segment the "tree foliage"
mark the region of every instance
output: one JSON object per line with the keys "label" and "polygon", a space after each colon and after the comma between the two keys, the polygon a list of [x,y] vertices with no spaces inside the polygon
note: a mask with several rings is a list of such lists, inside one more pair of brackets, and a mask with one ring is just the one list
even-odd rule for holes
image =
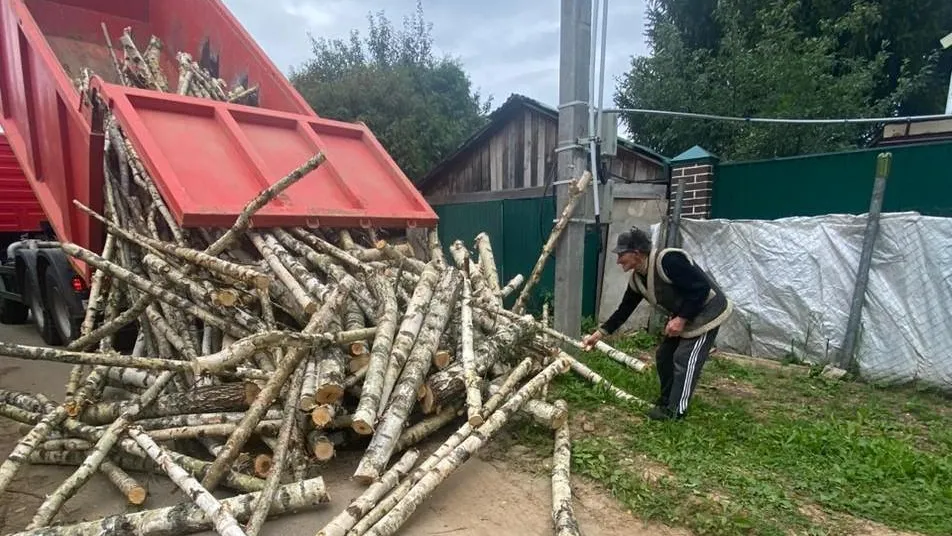
{"label": "tree foliage", "polygon": [[[650,0],[648,32],[652,55],[632,59],[631,70],[622,77],[614,100],[622,108],[644,108],[711,113],[720,115],[811,118],[864,117],[942,113],[952,55],[940,53],[938,39],[952,28],[942,28],[943,21],[952,21],[952,3],[947,0],[787,0]],[[690,120],[630,113],[624,119],[635,140],[672,155],[698,144],[724,158],[739,159],[773,157],[854,147],[870,140],[880,126],[787,126]]]}
{"label": "tree foliage", "polygon": [[383,11],[368,15],[368,28],[365,38],[354,28],[347,39],[311,38],[313,57],[291,73],[290,80],[319,116],[333,119],[364,122],[411,180],[417,180],[485,123],[491,100],[483,101],[478,92],[473,92],[469,78],[457,61],[446,57],[436,57],[433,51],[432,25],[424,19],[422,5],[418,1],[416,13],[405,18],[401,29],[395,28]]}

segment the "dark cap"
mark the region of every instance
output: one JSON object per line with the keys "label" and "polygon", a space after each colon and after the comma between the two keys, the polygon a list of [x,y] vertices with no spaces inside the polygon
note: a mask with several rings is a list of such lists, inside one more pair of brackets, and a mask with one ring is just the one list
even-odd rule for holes
{"label": "dark cap", "polygon": [[622,233],[618,236],[616,246],[612,251],[613,253],[620,254],[631,252],[642,252],[646,253],[651,250],[652,244],[650,237],[643,231],[633,226],[629,231]]}

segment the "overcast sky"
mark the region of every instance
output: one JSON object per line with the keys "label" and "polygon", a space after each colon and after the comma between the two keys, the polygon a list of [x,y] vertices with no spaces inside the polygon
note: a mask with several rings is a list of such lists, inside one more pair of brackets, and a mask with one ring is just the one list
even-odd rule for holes
{"label": "overcast sky", "polygon": [[[433,26],[434,44],[438,51],[460,59],[476,88],[484,95],[493,94],[493,108],[503,103],[511,93],[520,93],[553,106],[558,104],[558,81],[560,0],[423,0],[424,16]],[[223,0],[233,13],[283,72],[287,74],[291,66],[298,66],[311,55],[307,33],[330,38],[346,37],[354,27],[365,34],[368,12],[383,10],[396,27],[402,26],[403,17],[413,12],[417,0]],[[610,106],[616,77],[627,70],[631,55],[644,55],[647,51],[644,39],[643,0],[617,0],[609,3],[608,52],[606,56],[605,105]]]}

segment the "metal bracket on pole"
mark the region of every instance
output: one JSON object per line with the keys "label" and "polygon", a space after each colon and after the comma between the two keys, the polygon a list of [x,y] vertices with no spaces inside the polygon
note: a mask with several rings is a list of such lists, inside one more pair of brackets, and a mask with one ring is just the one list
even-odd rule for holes
{"label": "metal bracket on pole", "polygon": [[886,182],[891,170],[892,153],[879,153],[877,160],[876,173],[864,237],[861,256],[853,293],[845,336],[839,366],[845,369],[853,358],[856,350],[862,311],[866,296],[873,251],[879,228],[881,210],[883,202]]}

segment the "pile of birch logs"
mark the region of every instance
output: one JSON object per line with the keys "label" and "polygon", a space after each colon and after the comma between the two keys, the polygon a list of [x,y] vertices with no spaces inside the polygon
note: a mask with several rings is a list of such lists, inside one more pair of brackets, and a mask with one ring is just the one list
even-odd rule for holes
{"label": "pile of birch logs", "polygon": [[[93,269],[88,306],[78,337],[65,350],[0,343],[0,356],[73,364],[63,401],[52,401],[40,394],[0,390],[0,415],[23,424],[24,435],[0,468],[0,493],[30,464],[70,465],[74,471],[41,505],[22,534],[64,535],[121,534],[180,534],[210,529],[227,535],[258,534],[266,518],[328,503],[329,497],[320,473],[344,449],[362,453],[352,476],[367,489],[325,527],[313,527],[317,535],[393,535],[437,485],[488,442],[518,412],[554,430],[553,521],[557,534],[577,534],[568,482],[570,452],[566,404],[546,401],[548,383],[569,369],[629,401],[640,401],[616,388],[564,351],[583,345],[549,327],[546,308],[539,320],[523,312],[527,296],[592,177],[583,174],[527,282],[521,275],[503,285],[497,275],[489,235],[479,234],[470,248],[457,239],[447,260],[434,228],[424,256],[406,243],[388,243],[370,229],[253,228],[253,214],[322,164],[325,155],[318,154],[253,198],[230,229],[180,228],[118,122],[107,114],[103,214],[74,202],[108,231],[103,252],[98,254],[71,243],[59,244],[67,254]],[[166,475],[184,494],[185,502],[173,508],[145,509],[72,525],[54,524],[61,507],[99,472],[133,505],[148,505],[148,490],[132,472]],[[114,59],[123,82],[168,92],[168,83],[157,67],[161,44],[154,37],[141,55],[127,29],[121,39],[124,60]],[[181,53],[179,93],[224,100],[251,93],[243,88],[230,91]],[[427,458],[421,458],[421,441],[442,429],[455,430]],[[635,370],[645,370],[642,362],[599,342],[598,349]],[[521,288],[516,307],[507,311],[502,300]],[[220,501],[212,493],[225,487],[238,495]],[[88,87],[89,72],[76,82]]]}

